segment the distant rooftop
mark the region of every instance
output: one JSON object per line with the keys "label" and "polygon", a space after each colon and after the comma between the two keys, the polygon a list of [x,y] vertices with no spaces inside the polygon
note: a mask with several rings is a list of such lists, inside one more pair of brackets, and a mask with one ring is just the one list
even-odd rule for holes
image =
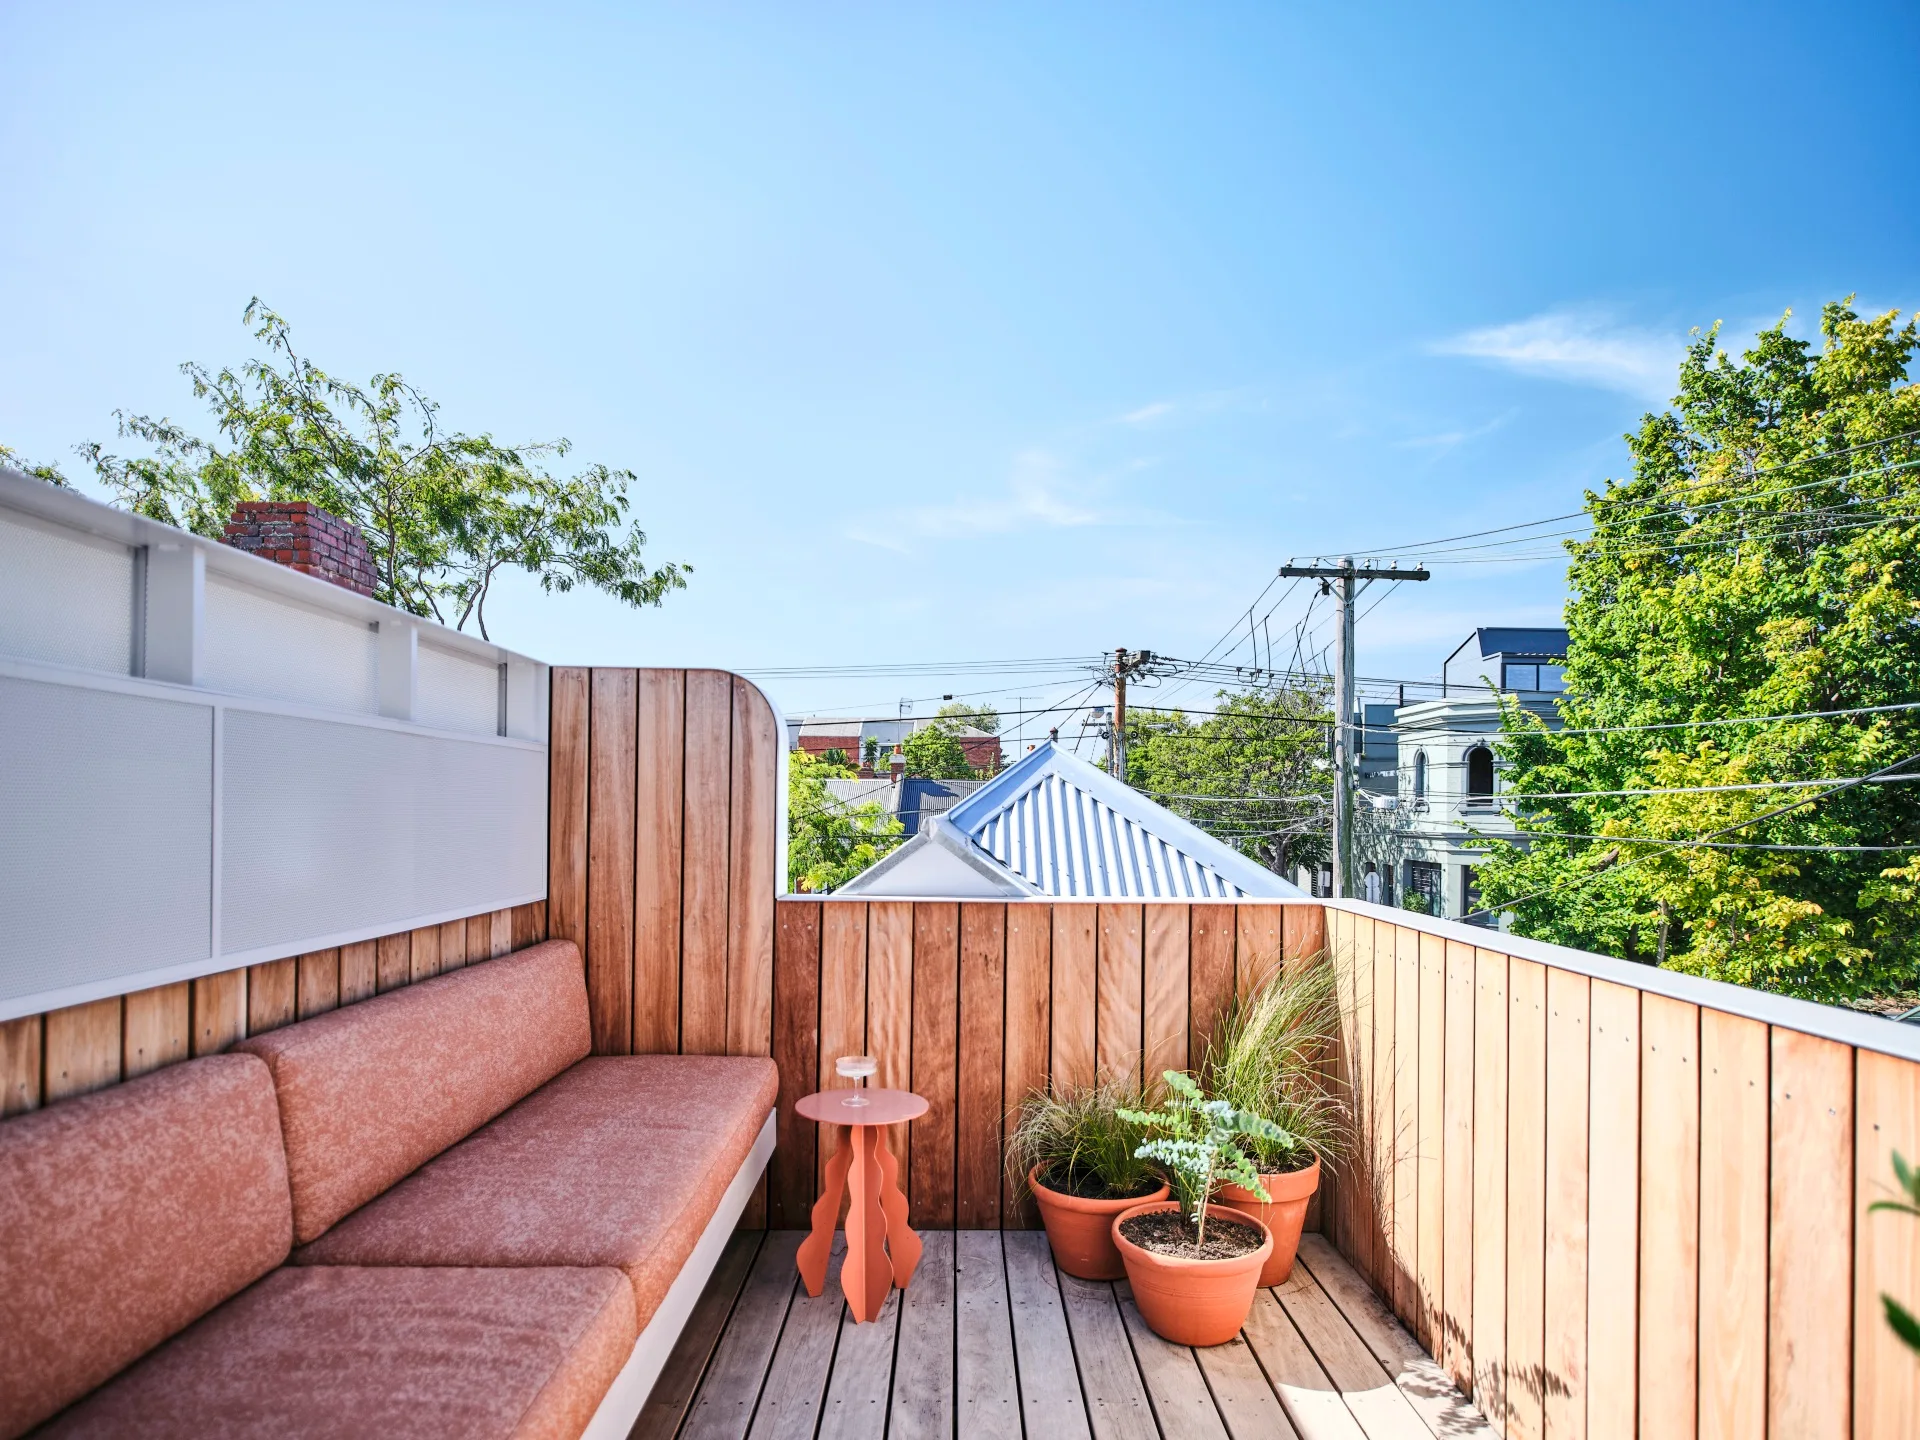
{"label": "distant rooftop", "polygon": [[1444,693],[1484,694],[1489,684],[1503,691],[1555,693],[1564,688],[1560,672],[1570,643],[1569,631],[1559,627],[1478,627],[1448,657],[1443,667]]}
{"label": "distant rooftop", "polygon": [[844,895],[895,896],[1229,899],[1299,897],[1298,888],[1135,790],[1049,741],[1040,745],[940,816],[924,816],[918,836],[841,889]]}

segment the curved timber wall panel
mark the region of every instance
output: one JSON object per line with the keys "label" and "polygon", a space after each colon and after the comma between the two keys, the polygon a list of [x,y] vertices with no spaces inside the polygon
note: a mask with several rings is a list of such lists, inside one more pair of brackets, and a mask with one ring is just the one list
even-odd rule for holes
{"label": "curved timber wall panel", "polygon": [[[781,883],[785,815],[780,730],[770,703],[752,682],[719,670],[556,668],[551,672],[549,926],[551,937],[576,940],[585,957],[595,1053],[769,1054],[773,1043],[774,905]],[[763,1224],[764,1198],[755,1199],[742,1224]]]}
{"label": "curved timber wall panel", "polygon": [[780,834],[784,826],[779,729],[772,707],[753,683],[719,670],[555,668],[551,675],[550,870],[548,885],[551,936],[576,940],[586,957],[596,1053],[770,1053],[774,901],[780,887]]}

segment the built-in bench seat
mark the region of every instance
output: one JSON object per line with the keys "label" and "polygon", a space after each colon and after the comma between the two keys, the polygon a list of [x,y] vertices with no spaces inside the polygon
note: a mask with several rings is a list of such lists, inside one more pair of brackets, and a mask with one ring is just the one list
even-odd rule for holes
{"label": "built-in bench seat", "polygon": [[587,1058],[293,1254],[298,1265],[609,1266],[626,1273],[640,1325],[650,1321],[765,1123],[776,1094],[771,1061],[746,1072],[739,1057],[658,1057]]}
{"label": "built-in bench seat", "polygon": [[197,1060],[0,1125],[0,1437],[18,1436],[51,1415],[46,1435],[156,1434],[573,1436],[626,1434],[770,1152],[776,1077],[771,1061],[752,1057],[590,1057],[585,981],[577,948],[555,941],[245,1041],[234,1054]]}
{"label": "built-in bench seat", "polygon": [[281,1267],[223,1304],[36,1433],[63,1440],[137,1436],[184,1440],[213,1436],[375,1437],[382,1436],[505,1436],[563,1440],[580,1435],[632,1350],[637,1333],[628,1286],[619,1272],[602,1268],[427,1268]]}

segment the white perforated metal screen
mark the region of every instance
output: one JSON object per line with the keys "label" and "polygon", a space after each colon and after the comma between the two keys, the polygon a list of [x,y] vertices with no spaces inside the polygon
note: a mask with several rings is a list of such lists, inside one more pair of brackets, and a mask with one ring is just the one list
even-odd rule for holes
{"label": "white perforated metal screen", "polygon": [[0,512],[0,575],[6,578],[0,604],[0,655],[126,675],[132,663],[133,555],[129,547],[68,530],[59,530],[13,514]]}
{"label": "white perforated metal screen", "polygon": [[0,735],[6,742],[0,765],[0,1000],[208,958],[210,949],[212,838],[213,710],[203,705],[0,676]]}
{"label": "white perforated metal screen", "polygon": [[542,749],[414,734],[399,730],[233,710],[227,713],[223,761],[222,949],[229,954],[376,926],[399,928],[415,917],[481,908],[545,893],[546,755]]}
{"label": "white perforated metal screen", "polygon": [[414,718],[418,723],[435,728],[475,734],[495,735],[499,731],[500,679],[498,666],[422,643],[418,651],[417,689]]}
{"label": "white perforated metal screen", "polygon": [[205,586],[205,647],[202,665],[203,683],[216,690],[373,714],[378,708],[378,634],[364,621],[307,607],[210,574]]}

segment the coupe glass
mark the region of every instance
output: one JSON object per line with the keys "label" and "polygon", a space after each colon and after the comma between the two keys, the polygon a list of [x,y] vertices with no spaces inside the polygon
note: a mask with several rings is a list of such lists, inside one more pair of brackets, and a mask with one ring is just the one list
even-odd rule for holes
{"label": "coupe glass", "polygon": [[[840,1056],[836,1062],[836,1072],[841,1076],[855,1080],[856,1086],[863,1085],[865,1080],[877,1072],[877,1060],[871,1055]],[[843,1101],[849,1107],[864,1107],[871,1103],[857,1088],[855,1094]]]}

